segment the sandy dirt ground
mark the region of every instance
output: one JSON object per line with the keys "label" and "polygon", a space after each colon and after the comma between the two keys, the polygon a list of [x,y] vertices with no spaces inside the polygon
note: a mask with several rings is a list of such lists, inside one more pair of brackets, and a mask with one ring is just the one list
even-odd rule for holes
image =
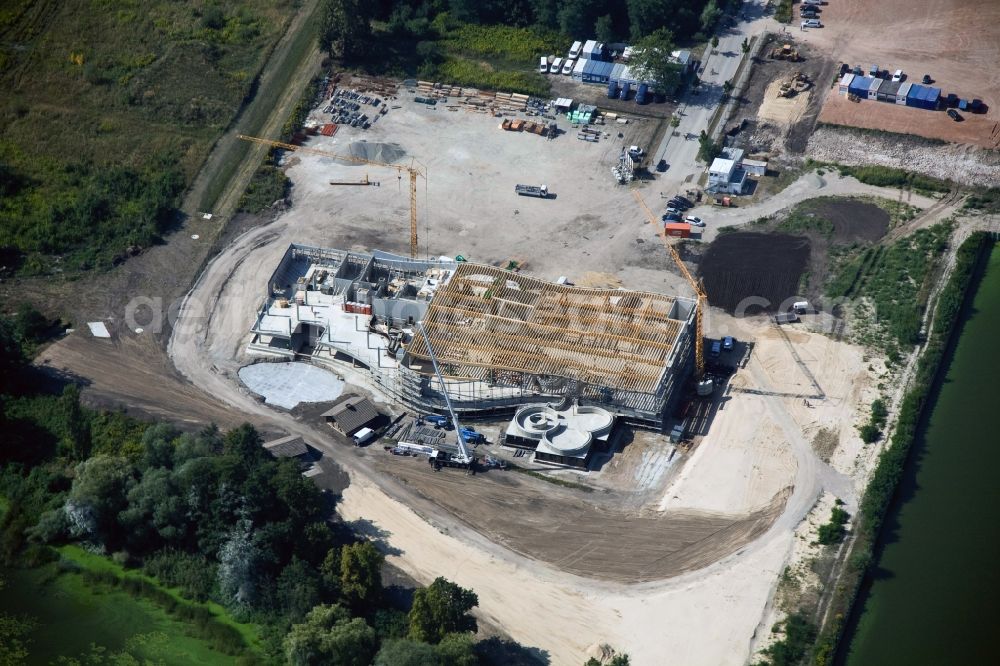
{"label": "sandy dirt ground", "polygon": [[[871,107],[889,106],[872,101],[844,106],[831,93],[820,119],[900,132],[935,136],[950,141],[983,144],[989,137],[989,131],[1000,118],[1000,70],[995,66],[1000,60],[1000,4],[992,0],[926,0],[919,2],[888,0],[873,3],[867,0],[837,0],[822,6],[823,28],[799,32],[797,19],[789,29],[798,39],[828,49],[834,58],[852,65],[878,64],[882,70],[903,69],[911,81],[919,82],[923,74],[929,74],[943,93],[955,93],[962,97],[982,99],[991,108],[984,118],[968,114],[965,123],[954,123],[944,113],[913,110],[911,114],[886,109],[883,116]],[[865,124],[880,117],[883,121],[879,125]],[[970,141],[971,132],[982,140]],[[842,113],[853,108],[853,114]]]}
{"label": "sandy dirt ground", "polygon": [[964,120],[956,123],[943,112],[935,112],[869,100],[850,102],[845,95],[830,93],[819,117],[820,122],[910,134],[964,144],[972,144],[992,149],[1000,147],[1000,110],[987,114],[976,114],[960,112]]}
{"label": "sandy dirt ground", "polygon": [[[393,562],[421,583],[443,574],[478,590],[483,616],[521,642],[547,650],[554,664],[577,664],[586,647],[601,638],[630,651],[636,664],[658,664],[666,645],[689,664],[743,663],[755,627],[790,543],[791,533],[823,488],[842,488],[845,481],[817,457],[782,397],[733,394],[715,420],[721,430],[732,414],[764,410],[774,425],[744,453],[736,451],[717,468],[674,483],[681,497],[697,495],[696,485],[720,486],[730,481],[728,463],[753,465],[743,489],[716,502],[657,511],[657,506],[635,506],[610,492],[581,493],[510,474],[489,473],[480,477],[430,472],[426,465],[335,446],[306,422],[268,409],[241,391],[236,380],[255,309],[266,288],[266,278],[290,241],[349,248],[406,251],[407,194],[391,173],[340,165],[329,159],[300,154],[289,170],[296,204],[276,222],[241,235],[208,266],[184,305],[169,350],[180,372],[197,386],[240,412],[321,444],[351,473],[343,510],[345,517],[364,518],[401,554]],[[611,140],[592,145],[564,136],[554,141],[498,130],[494,120],[480,115],[426,110],[404,103],[364,135],[344,133],[315,144],[339,151],[355,140],[395,144],[428,168],[429,180],[421,189],[421,253],[465,256],[499,264],[516,257],[541,276],[601,277],[631,287],[668,291],[683,285],[628,191],[612,184],[609,171],[619,149]],[[517,198],[512,191],[516,182],[545,182],[558,196],[552,201]],[[365,173],[381,187],[330,187],[327,181],[356,179]],[[593,622],[588,605],[610,622],[599,637],[579,629]],[[676,476],[664,473],[644,491],[662,489]],[[762,371],[757,384],[769,390],[774,379]],[[650,205],[656,207],[655,186],[645,188]],[[650,460],[646,471],[656,477],[659,462]]]}
{"label": "sandy dirt ground", "polygon": [[761,105],[756,116],[762,119],[780,123],[784,125],[792,125],[800,120],[808,105],[811,91],[807,91],[790,98],[781,97],[777,96],[783,80],[779,78],[768,85]]}

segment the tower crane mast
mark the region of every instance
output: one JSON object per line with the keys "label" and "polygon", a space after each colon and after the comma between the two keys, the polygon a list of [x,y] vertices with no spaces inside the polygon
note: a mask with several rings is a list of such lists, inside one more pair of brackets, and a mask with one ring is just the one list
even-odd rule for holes
{"label": "tower crane mast", "polygon": [[[707,296],[704,291],[702,284],[693,277],[674,246],[669,241],[666,235],[665,229],[661,226],[659,234],[665,246],[684,277],[695,293],[697,301],[696,310],[696,324],[695,343],[696,379],[700,381],[703,377],[705,372],[705,366],[703,344],[703,312],[707,304]],[[649,221],[655,228],[660,223],[647,205],[638,190],[632,190],[632,194],[644,211]]]}

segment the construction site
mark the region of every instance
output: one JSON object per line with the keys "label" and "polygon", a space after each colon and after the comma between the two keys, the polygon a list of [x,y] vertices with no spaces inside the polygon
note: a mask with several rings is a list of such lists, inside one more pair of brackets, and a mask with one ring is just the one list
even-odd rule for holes
{"label": "construction site", "polygon": [[[269,294],[255,321],[249,351],[291,358],[307,357],[319,363],[345,362],[367,371],[386,396],[414,410],[445,411],[445,389],[456,413],[476,418],[509,412],[526,402],[572,401],[602,406],[633,422],[660,429],[691,367],[696,301],[634,291],[585,288],[555,284],[489,266],[451,260],[421,261],[381,253],[369,254],[290,245],[269,281]],[[435,356],[446,385],[435,382],[431,356]]]}
{"label": "construction site", "polygon": [[[904,225],[871,202],[902,199],[902,192],[814,171],[792,172],[779,191],[760,186],[752,196],[712,197],[693,128],[719,101],[709,80],[715,67],[732,77],[741,37],[732,34],[730,47],[711,57],[701,92],[671,106],[682,126],[614,104],[606,108],[440,84],[335,74],[300,132],[286,143],[269,136],[238,138],[273,150],[273,162],[290,180],[290,195],[263,216],[236,216],[183,300],[171,304],[172,326],[165,351],[137,324],[108,316],[100,337],[75,334],[46,350],[42,362],[57,371],[88,378],[88,394],[138,413],[179,417],[192,427],[250,421],[273,442],[302,441],[351,478],[336,504],[340,517],[384,547],[389,562],[423,584],[444,575],[480,595],[479,623],[538,649],[547,664],[579,663],[596,642],[627,646],[636,664],[661,664],[665,646],[674,646],[678,664],[745,664],[774,624],[774,591],[787,564],[805,549],[799,528],[839,499],[852,514],[882,445],[864,445],[857,430],[873,400],[893,391],[911,369],[839,334],[830,313],[788,313],[784,305],[818,293],[826,242],[875,244],[956,213],[960,200],[907,193],[918,217]],[[742,177],[765,184],[785,156],[805,150],[837,63],[815,44],[783,34],[760,51],[735,115],[722,128],[749,157],[773,156],[775,165]],[[824,198],[808,211],[831,221],[830,239],[782,228],[783,216],[803,200]],[[192,218],[185,238],[207,237],[208,218]],[[163,260],[159,272],[185,263]]]}
{"label": "construction site", "polygon": [[[480,111],[479,104],[427,104],[428,89],[402,87],[382,97],[389,110],[368,127],[340,126],[332,135],[319,131],[294,145],[245,137],[280,150],[277,160],[292,182],[292,205],[275,219],[236,238],[210,263],[181,310],[169,351],[180,372],[195,385],[268,425],[276,439],[294,434],[325,452],[352,477],[339,512],[347,520],[370,519],[405,553],[390,560],[420,578],[441,570],[443,552],[463,552],[467,564],[447,575],[474,583],[487,619],[517,638],[552,650],[556,663],[573,662],[591,643],[573,611],[566,614],[555,641],[537,629],[552,624],[533,610],[513,618],[511,590],[521,588],[546,617],[570,596],[597,613],[624,612],[609,637],[642,643],[634,631],[653,631],[633,586],[648,586],[657,608],[716,606],[723,594],[738,598],[721,644],[699,643],[691,663],[731,663],[732,641],[746,641],[770,592],[770,578],[740,574],[748,566],[778,574],[786,537],[826,487],[853,503],[852,481],[861,445],[853,424],[873,394],[879,371],[860,349],[804,328],[779,335],[769,312],[739,320],[729,315],[745,290],[732,258],[695,268],[689,247],[699,240],[668,237],[660,215],[675,194],[697,187],[683,172],[652,179],[645,156],[663,135],[658,124],[621,116],[591,126],[597,141],[578,139],[565,118],[531,120],[547,132],[515,131],[507,119],[549,115],[528,100],[519,110]],[[385,419],[364,442],[326,427],[332,401],[365,396]],[[776,303],[794,296],[804,256],[798,249],[794,261],[761,283]],[[689,211],[710,226],[754,219],[754,207],[717,210],[708,202]],[[835,429],[841,443],[828,465],[815,458],[812,432]],[[672,618],[671,641],[693,630],[698,615]],[[319,107],[308,121],[321,130],[337,111]],[[281,401],[257,395],[259,382],[279,390]],[[303,364],[330,375],[323,381],[293,368]],[[632,178],[619,178],[623,154],[631,159]],[[372,98],[357,80],[342,84]],[[540,575],[560,582],[539,586]]]}

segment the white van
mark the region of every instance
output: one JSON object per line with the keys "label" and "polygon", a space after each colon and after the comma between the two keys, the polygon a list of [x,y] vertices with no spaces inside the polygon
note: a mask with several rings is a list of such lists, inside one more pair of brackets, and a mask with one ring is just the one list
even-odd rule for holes
{"label": "white van", "polygon": [[569,59],[576,59],[579,55],[583,46],[582,42],[576,40],[572,45],[569,54]]}
{"label": "white van", "polygon": [[903,78],[903,72],[901,69],[897,69],[893,74],[892,79],[893,82],[901,82]]}
{"label": "white van", "polygon": [[547,58],[543,56],[540,59],[539,69],[539,73],[548,73],[549,67]]}
{"label": "white van", "polygon": [[550,72],[555,74],[559,74],[561,70],[563,62],[563,58],[557,57],[552,62],[550,66]]}
{"label": "white van", "polygon": [[563,66],[562,71],[562,75],[571,75],[573,71],[576,61],[574,60],[566,60]]}
{"label": "white van", "polygon": [[360,446],[373,438],[376,433],[371,429],[366,427],[359,430],[352,436],[355,446]]}

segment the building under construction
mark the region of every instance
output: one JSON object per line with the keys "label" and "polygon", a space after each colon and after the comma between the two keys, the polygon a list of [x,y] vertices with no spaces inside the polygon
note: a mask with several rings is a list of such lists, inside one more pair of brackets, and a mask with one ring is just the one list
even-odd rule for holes
{"label": "building under construction", "polygon": [[522,404],[555,403],[598,406],[633,423],[659,427],[691,368],[696,300],[621,289],[590,289],[557,284],[490,266],[450,260],[420,261],[380,252],[367,254],[291,244],[268,282],[268,292],[255,320],[250,352],[309,359],[321,364],[347,364],[369,374],[375,388],[415,410],[445,412],[443,389],[433,370],[428,342],[437,358],[453,408],[464,417],[510,414]]}

